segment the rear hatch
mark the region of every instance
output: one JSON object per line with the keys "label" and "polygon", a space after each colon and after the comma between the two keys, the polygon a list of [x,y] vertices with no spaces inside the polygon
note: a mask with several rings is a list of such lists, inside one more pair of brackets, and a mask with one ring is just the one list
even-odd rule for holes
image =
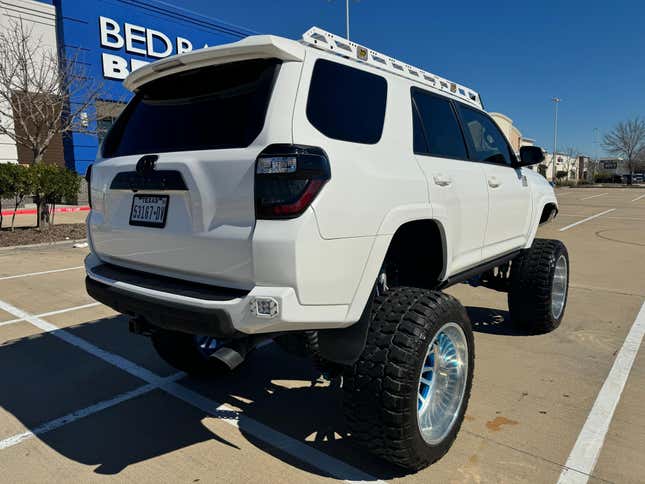
{"label": "rear hatch", "polygon": [[262,58],[253,58],[253,49],[237,52],[229,46],[213,48],[210,57],[198,52],[192,53],[195,67],[181,55],[164,74],[149,68],[126,84],[136,89],[136,94],[112,128],[104,141],[101,155],[92,168],[91,181],[92,210],[89,225],[93,251],[104,261],[133,269],[200,282],[246,289],[254,286],[251,239],[255,222],[253,185],[255,161],[260,151],[272,142],[291,142],[290,119],[300,65],[275,48],[267,58],[266,49],[256,49]]}

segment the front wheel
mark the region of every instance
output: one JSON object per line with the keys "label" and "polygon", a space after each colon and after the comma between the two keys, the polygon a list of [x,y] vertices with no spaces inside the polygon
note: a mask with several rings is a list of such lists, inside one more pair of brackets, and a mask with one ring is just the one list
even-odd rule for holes
{"label": "front wheel", "polygon": [[552,331],[558,327],[563,319],[568,295],[569,272],[569,260],[567,248],[561,241],[548,239],[535,239],[530,249],[524,250],[512,261],[508,297],[508,303],[511,320],[514,324],[533,333],[546,333]]}
{"label": "front wheel", "polygon": [[454,298],[440,292],[399,286],[375,298],[366,346],[357,363],[346,373],[344,379],[345,411],[351,436],[376,455],[408,469],[416,470],[426,467],[443,456],[451,446],[457,435],[465,414],[471,389],[474,366],[474,341],[470,321],[463,306]]}

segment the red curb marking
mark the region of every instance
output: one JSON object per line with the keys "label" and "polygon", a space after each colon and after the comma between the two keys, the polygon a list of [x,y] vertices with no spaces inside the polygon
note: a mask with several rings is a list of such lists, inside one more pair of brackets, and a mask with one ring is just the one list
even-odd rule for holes
{"label": "red curb marking", "polygon": [[[76,207],[61,207],[54,210],[55,213],[68,213],[86,211],[90,210],[90,206],[80,206]],[[34,215],[37,213],[37,209],[19,209],[15,211],[16,215]],[[14,214],[13,209],[8,211],[3,211],[1,216],[10,216]]]}

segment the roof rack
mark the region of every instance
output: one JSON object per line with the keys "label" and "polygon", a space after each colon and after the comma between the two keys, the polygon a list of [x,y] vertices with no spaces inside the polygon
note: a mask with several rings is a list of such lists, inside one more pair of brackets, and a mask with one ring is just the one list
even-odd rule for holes
{"label": "roof rack", "polygon": [[331,52],[361,62],[365,63],[377,68],[431,87],[440,91],[446,92],[480,108],[483,108],[479,94],[471,89],[459,84],[455,83],[423,70],[412,66],[333,34],[317,27],[312,27],[302,35],[303,42],[317,48]]}

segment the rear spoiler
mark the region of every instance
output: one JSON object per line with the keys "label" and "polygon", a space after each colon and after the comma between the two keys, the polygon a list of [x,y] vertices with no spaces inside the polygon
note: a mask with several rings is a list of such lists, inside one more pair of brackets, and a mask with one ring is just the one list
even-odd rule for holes
{"label": "rear spoiler", "polygon": [[180,72],[206,66],[241,60],[263,58],[276,58],[286,61],[303,61],[305,54],[305,47],[298,42],[280,37],[269,35],[259,35],[247,37],[236,42],[197,50],[172,56],[152,63],[135,70],[123,82],[124,87],[130,91],[134,91],[143,85],[153,80]]}

